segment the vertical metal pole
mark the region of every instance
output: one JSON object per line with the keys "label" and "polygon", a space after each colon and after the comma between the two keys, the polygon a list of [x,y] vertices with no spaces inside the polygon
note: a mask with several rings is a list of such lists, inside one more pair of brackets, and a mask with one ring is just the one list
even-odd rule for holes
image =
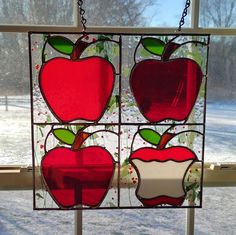
{"label": "vertical metal pole", "polygon": [[74,234],[77,235],[82,235],[82,210],[77,210],[73,213],[75,213],[75,225]]}
{"label": "vertical metal pole", "polygon": [[[198,29],[199,27],[199,12],[200,0],[192,0],[191,3],[191,27],[194,29]],[[195,209],[193,208],[187,208],[186,215],[186,235],[194,235],[195,215]]]}
{"label": "vertical metal pole", "polygon": [[[74,213],[74,234],[77,235],[82,235],[82,210],[76,210]],[[79,9],[78,5],[77,0],[74,0],[73,9],[74,24],[78,29],[78,31],[82,31],[81,17],[79,13]]]}
{"label": "vertical metal pole", "polygon": [[195,29],[198,29],[199,27],[199,12],[200,0],[192,0],[191,5],[191,27]]}
{"label": "vertical metal pole", "polygon": [[186,235],[194,235],[194,226],[195,220],[194,222],[195,216],[195,209],[193,208],[187,208],[186,219]]}
{"label": "vertical metal pole", "polygon": [[8,96],[5,96],[5,111],[8,111]]}

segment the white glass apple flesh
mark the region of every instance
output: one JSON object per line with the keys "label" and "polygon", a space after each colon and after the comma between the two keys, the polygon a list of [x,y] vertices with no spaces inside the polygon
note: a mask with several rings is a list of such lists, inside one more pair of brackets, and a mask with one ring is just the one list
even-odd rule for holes
{"label": "white glass apple flesh", "polygon": [[134,167],[137,172],[139,181],[138,186],[136,190],[136,195],[139,200],[146,206],[155,206],[163,204],[169,204],[175,206],[181,206],[185,198],[185,194],[183,182],[184,182],[184,178],[189,168],[195,159],[197,160],[195,153],[191,150],[185,147],[177,146],[160,150],[152,148],[142,148],[137,150],[131,155],[130,160],[131,163]]}

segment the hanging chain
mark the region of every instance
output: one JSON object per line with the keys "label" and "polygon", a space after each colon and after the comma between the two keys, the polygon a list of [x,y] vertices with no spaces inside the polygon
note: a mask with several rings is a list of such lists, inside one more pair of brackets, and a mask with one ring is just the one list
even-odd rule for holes
{"label": "hanging chain", "polygon": [[187,11],[190,6],[191,2],[190,0],[186,0],[185,7],[182,14],[181,18],[179,22],[179,26],[177,30],[180,31],[181,31],[181,29],[185,22],[184,19],[187,15]]}
{"label": "hanging chain", "polygon": [[84,18],[85,11],[82,7],[83,3],[83,0],[78,0],[77,3],[79,8],[79,12],[81,19],[82,29],[84,33],[86,29],[85,23],[86,24],[87,21],[85,17]]}

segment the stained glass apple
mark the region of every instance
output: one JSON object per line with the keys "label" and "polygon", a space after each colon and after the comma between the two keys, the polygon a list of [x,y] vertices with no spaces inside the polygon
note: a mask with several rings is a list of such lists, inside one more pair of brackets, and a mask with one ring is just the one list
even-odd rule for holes
{"label": "stained glass apple", "polygon": [[160,40],[153,38],[144,38],[141,42],[145,49],[146,49],[153,54],[161,56],[161,60],[153,59],[147,59],[140,62],[136,63],[132,69],[130,77],[130,86],[138,107],[143,116],[150,122],[160,122],[167,119],[182,121],[188,118],[197,98],[201,84],[203,75],[200,67],[194,60],[187,58],[183,58],[169,59],[170,55],[181,45],[171,42],[165,44]]}
{"label": "stained glass apple", "polygon": [[75,206],[80,206],[82,205],[92,207],[97,207],[101,204],[107,193],[114,173],[115,165],[111,154],[106,149],[99,146],[90,146],[81,148],[82,143],[91,135],[81,130],[76,136],[73,132],[65,129],[59,128],[54,130],[54,135],[62,142],[72,146],[71,148],[65,147],[57,147],[47,152],[41,162],[41,171],[49,192],[52,197],[60,208],[71,208]]}
{"label": "stained glass apple", "polygon": [[48,106],[56,118],[61,122],[70,122],[78,119],[95,122],[101,118],[107,106],[113,90],[115,78],[115,70],[112,64],[107,60],[101,57],[95,56],[80,58],[81,53],[84,51],[89,44],[80,39],[74,44],[69,39],[59,36],[53,36],[48,38],[48,43],[55,49],[63,54],[70,55],[70,59],[59,57],[52,58],[42,65],[39,75],[39,84],[41,92]]}
{"label": "stained glass apple", "polygon": [[174,206],[181,206],[185,199],[186,193],[183,187],[183,182],[188,169],[193,162],[197,160],[196,154],[193,151],[186,147],[178,146],[174,146],[167,148],[164,147],[173,136],[172,134],[166,133],[161,137],[158,133],[150,129],[143,129],[139,132],[142,138],[153,144],[158,142],[158,148],[146,147],[138,149],[132,153],[129,159],[130,162],[136,170],[138,177],[138,185],[136,189],[136,197],[142,202],[144,206],[153,207],[164,204],[168,204]]}

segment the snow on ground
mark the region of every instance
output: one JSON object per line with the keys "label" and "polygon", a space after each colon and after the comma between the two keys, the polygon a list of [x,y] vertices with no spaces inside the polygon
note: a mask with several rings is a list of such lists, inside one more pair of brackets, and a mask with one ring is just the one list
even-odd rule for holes
{"label": "snow on ground", "polygon": [[212,162],[232,162],[232,161],[236,162],[236,147],[235,143],[236,131],[236,104],[228,103],[212,103],[207,105],[206,126],[206,140],[205,147],[206,145],[205,156],[205,161]]}
{"label": "snow on ground", "polygon": [[[186,209],[144,209],[142,210],[105,210],[83,211],[83,234],[88,235],[95,235],[100,234],[107,235],[111,234],[120,235],[156,235],[180,235],[185,234]],[[62,235],[73,234],[74,224],[74,211],[32,211],[32,191],[0,191],[0,234],[3,235],[49,235],[53,234]],[[195,234],[198,235],[234,235],[236,230],[236,188],[206,188],[204,191],[203,209],[196,209],[196,215]]]}
{"label": "snow on ground", "polygon": [[10,106],[8,111],[0,110],[0,165],[5,164],[23,164],[25,165],[32,164],[31,149],[31,136],[30,117],[30,113],[29,109],[16,108],[12,111]]}
{"label": "snow on ground", "polygon": [[[185,228],[185,216],[186,210],[182,209],[152,209],[148,210],[105,210],[83,211],[83,228],[84,234],[144,234],[142,235],[153,234],[167,235],[176,234],[184,234]],[[0,191],[0,235],[31,234],[73,234],[74,218],[74,211],[32,211],[32,191]],[[26,165],[31,164],[31,156],[30,113],[29,108],[22,108],[9,106],[9,111],[4,111],[4,106],[0,106],[0,164],[22,164]],[[196,226],[195,231],[197,235],[222,234],[231,235],[235,234],[236,228],[236,188],[206,188],[204,191],[203,209],[196,209]],[[224,103],[212,103],[207,106],[207,123],[205,161],[236,161],[236,145],[235,147],[236,123],[235,119],[236,113],[236,105]]]}
{"label": "snow on ground", "polygon": [[[0,107],[0,164],[18,164],[29,165],[32,163],[31,154],[31,140],[30,113],[29,104],[22,104],[23,107],[9,106],[9,111],[5,111],[5,107],[1,104]],[[236,104],[228,103],[211,103],[207,105],[206,132],[206,142],[205,161],[210,162],[229,162],[236,161],[236,147],[235,143],[236,131]]]}

